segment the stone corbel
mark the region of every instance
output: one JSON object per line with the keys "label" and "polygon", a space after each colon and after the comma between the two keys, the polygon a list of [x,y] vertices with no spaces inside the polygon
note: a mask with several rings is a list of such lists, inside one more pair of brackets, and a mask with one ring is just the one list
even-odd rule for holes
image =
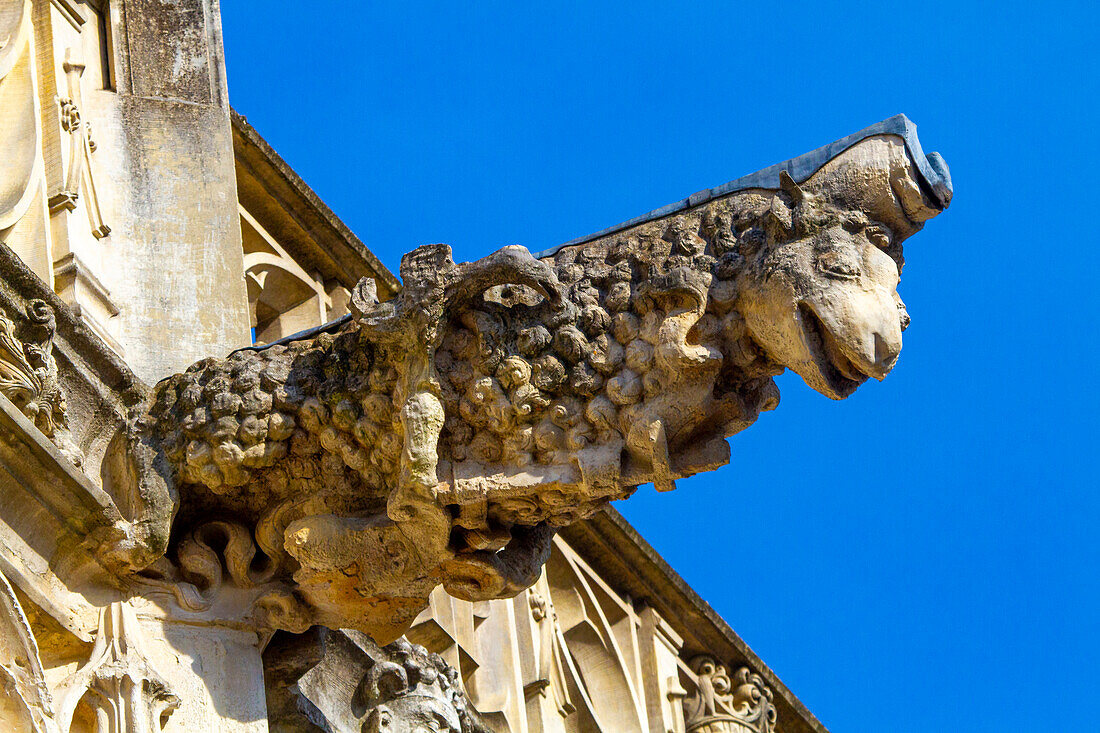
{"label": "stone corbel", "polygon": [[[121,312],[105,285],[99,280],[84,261],[73,252],[69,252],[54,262],[54,286],[59,296],[66,301],[83,322],[119,356],[125,356],[125,351],[106,327],[92,312],[104,313],[108,321]],[[94,304],[95,308],[89,308],[87,304]]]}

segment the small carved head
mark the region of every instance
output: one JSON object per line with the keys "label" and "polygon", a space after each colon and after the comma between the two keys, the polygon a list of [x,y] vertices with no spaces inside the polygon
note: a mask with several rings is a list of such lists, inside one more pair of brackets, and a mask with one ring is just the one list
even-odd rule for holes
{"label": "small carved head", "polygon": [[892,230],[857,210],[843,210],[802,189],[785,173],[781,174],[782,188],[773,198],[764,219],[763,236],[748,241],[741,251],[746,261],[738,279],[738,307],[750,336],[773,360],[795,371],[815,390],[833,399],[846,398],[870,377],[881,380],[891,371],[902,348],[902,332],[910,320],[897,291],[902,263],[900,244],[896,244]]}
{"label": "small carved head", "polygon": [[355,705],[366,712],[362,728],[365,733],[481,733],[485,730],[477,721],[458,680],[457,672],[436,655],[402,638],[380,649],[387,658],[375,660],[355,693]]}

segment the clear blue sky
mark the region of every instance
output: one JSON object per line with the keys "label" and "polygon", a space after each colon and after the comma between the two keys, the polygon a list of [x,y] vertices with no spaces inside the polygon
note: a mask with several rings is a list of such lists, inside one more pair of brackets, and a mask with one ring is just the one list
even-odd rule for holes
{"label": "clear blue sky", "polygon": [[402,253],[426,242],[448,242],[464,260],[516,242],[537,250],[596,230],[804,152],[902,111],[917,123],[925,150],[939,150],[952,168],[956,193],[952,207],[907,243],[902,293],[913,319],[899,365],[884,383],[869,383],[844,403],[830,402],[789,374],[779,379],[783,404],[733,441],[731,466],[684,482],[671,496],[644,489],[619,509],[834,733],[898,731],[1095,731],[1100,644],[1097,450],[1097,174],[1100,170],[1096,44],[1100,20],[1089,4],[1024,2],[792,3],[647,2],[599,3],[266,3],[223,1],[231,101],[393,271]]}

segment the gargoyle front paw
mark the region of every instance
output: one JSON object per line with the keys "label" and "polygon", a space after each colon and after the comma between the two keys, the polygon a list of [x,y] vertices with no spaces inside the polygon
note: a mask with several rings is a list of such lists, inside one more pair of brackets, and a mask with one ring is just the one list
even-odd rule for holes
{"label": "gargoyle front paw", "polygon": [[555,531],[548,523],[541,523],[533,527],[514,526],[512,539],[506,547],[496,552],[480,551],[459,554],[443,565],[443,585],[446,591],[453,596],[470,602],[512,597],[535,583],[550,555],[551,544]]}

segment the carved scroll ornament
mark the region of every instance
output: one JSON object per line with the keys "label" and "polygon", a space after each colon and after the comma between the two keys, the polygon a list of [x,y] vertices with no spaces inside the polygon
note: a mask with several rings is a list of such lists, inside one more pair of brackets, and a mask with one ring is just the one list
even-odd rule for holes
{"label": "carved scroll ornament", "polygon": [[695,675],[695,691],[684,702],[687,733],[774,733],[778,712],[772,702],[773,694],[760,676],[743,667],[731,676],[725,666],[708,656],[699,656],[692,660],[691,668]]}
{"label": "carved scroll ornament", "polygon": [[[455,263],[446,245],[425,246],[402,258],[403,291],[390,302],[377,302],[372,281],[363,280],[352,295],[352,316],[310,336],[202,362],[160,383],[113,448],[116,468],[107,482],[139,508],[126,541],[103,549],[102,560],[121,573],[183,577],[193,530],[216,517],[244,526],[258,551],[248,566],[265,580],[255,594],[278,598],[285,629],[313,623],[364,630],[383,641],[401,635],[439,583],[459,599],[478,600],[512,596],[537,580],[554,532],[649,482],[669,490],[675,479],[724,465],[730,456],[726,440],[779,403],[773,377],[788,367],[828,398],[845,398],[869,378],[883,379],[896,362],[908,316],[896,291],[903,262],[901,243],[946,206],[943,162],[915,154],[915,138],[900,134],[868,134],[844,147],[830,146],[810,171],[800,158],[752,178],[773,183],[690,198],[672,215],[657,214],[600,236],[535,257],[520,247],[508,247],[473,263]],[[942,179],[930,184],[929,165]]]}

